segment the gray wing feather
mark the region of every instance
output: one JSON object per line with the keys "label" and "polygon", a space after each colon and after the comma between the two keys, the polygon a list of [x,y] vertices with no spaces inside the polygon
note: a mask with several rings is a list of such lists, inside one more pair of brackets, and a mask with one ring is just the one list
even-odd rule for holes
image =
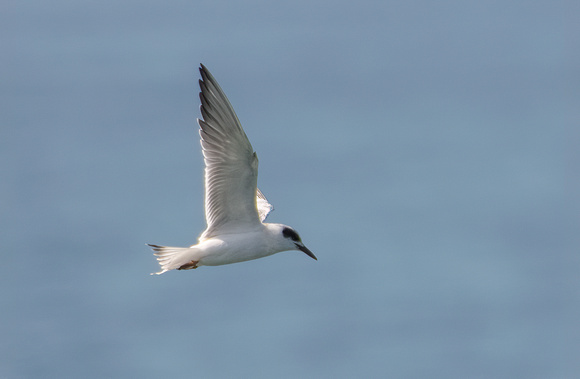
{"label": "gray wing feather", "polygon": [[263,194],[258,188],[257,191],[257,195],[256,199],[257,203],[257,208],[260,220],[261,221],[263,222],[266,218],[267,216],[274,208],[267,200],[265,196]]}
{"label": "gray wing feather", "polygon": [[262,213],[258,214],[257,204],[259,200],[257,186],[258,159],[227,97],[215,79],[202,64],[200,70],[202,79],[199,83],[201,89],[200,96],[201,104],[200,108],[203,120],[199,119],[201,143],[205,164],[205,209],[207,228],[199,240],[210,238],[221,233],[226,233],[231,230],[239,230],[241,225],[250,229],[260,224],[262,217]]}

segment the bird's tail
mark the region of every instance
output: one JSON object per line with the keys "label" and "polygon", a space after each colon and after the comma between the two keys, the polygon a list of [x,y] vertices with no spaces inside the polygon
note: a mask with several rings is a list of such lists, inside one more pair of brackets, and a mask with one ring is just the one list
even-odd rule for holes
{"label": "bird's tail", "polygon": [[172,247],[147,244],[156,252],[154,253],[161,267],[161,271],[152,274],[159,275],[174,269],[191,269],[197,267],[197,262],[192,259],[195,252],[195,248],[185,247]]}

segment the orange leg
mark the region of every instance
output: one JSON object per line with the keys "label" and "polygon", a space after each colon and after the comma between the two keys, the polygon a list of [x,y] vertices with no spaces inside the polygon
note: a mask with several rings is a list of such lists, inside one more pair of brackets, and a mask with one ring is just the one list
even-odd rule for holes
{"label": "orange leg", "polygon": [[193,261],[193,260],[179,267],[178,270],[183,270],[196,269],[198,261]]}

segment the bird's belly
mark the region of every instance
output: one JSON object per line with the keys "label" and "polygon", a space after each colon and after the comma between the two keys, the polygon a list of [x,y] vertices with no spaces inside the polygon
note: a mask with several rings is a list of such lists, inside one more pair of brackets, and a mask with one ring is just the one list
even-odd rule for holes
{"label": "bird's belly", "polygon": [[255,239],[247,238],[230,238],[226,237],[219,239],[220,243],[215,243],[207,249],[206,253],[199,261],[200,265],[215,266],[241,262],[260,258],[274,254],[274,252],[269,252],[266,246]]}

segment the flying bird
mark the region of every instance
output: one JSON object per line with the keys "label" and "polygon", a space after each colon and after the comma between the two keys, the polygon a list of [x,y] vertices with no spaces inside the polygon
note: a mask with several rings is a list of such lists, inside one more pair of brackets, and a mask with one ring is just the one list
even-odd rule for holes
{"label": "flying bird", "polygon": [[201,76],[199,81],[202,119],[198,119],[200,137],[205,166],[205,215],[207,227],[198,240],[197,244],[187,247],[171,247],[150,244],[161,268],[158,275],[174,269],[181,270],[194,269],[201,266],[216,266],[246,261],[269,256],[282,251],[299,250],[317,261],[316,256],[305,246],[297,232],[287,225],[263,222],[273,208],[261,191],[257,188],[258,159],[232,106],[216,80],[202,63],[199,68]]}

